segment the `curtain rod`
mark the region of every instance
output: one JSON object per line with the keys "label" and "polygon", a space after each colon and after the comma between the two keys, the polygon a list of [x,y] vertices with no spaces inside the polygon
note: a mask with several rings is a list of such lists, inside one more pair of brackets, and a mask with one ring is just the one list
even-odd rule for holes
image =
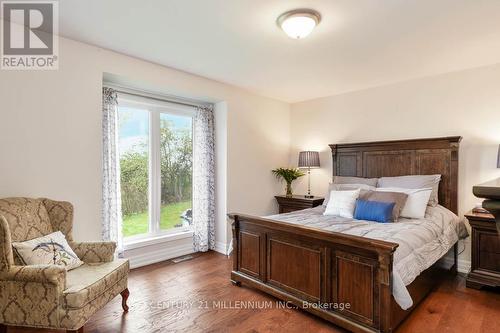
{"label": "curtain rod", "polygon": [[113,89],[118,93],[125,94],[138,97],[147,98],[158,101],[176,104],[185,106],[194,107],[202,107],[207,105],[209,103],[205,104],[199,103],[200,104],[185,102],[187,101],[180,101],[173,98],[171,99],[167,97],[162,98],[161,96],[158,97],[154,96],[154,94],[133,89],[118,86],[111,84],[104,84],[104,86]]}

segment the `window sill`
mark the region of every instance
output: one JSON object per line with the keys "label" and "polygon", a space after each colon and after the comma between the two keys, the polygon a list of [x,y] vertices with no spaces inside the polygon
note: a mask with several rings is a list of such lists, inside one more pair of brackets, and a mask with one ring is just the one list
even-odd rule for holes
{"label": "window sill", "polygon": [[171,233],[163,235],[154,236],[140,239],[124,240],[124,244],[123,246],[125,251],[128,250],[135,249],[151,245],[163,243],[181,239],[191,238],[193,235],[193,230],[185,230],[174,233]]}

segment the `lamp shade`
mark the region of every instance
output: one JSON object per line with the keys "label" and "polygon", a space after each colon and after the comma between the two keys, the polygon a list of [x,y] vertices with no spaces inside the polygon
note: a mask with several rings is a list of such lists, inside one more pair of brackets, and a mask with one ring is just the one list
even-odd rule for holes
{"label": "lamp shade", "polygon": [[301,168],[316,168],[320,167],[319,152],[315,151],[303,151],[299,153],[299,158],[298,167]]}
{"label": "lamp shade", "polygon": [[497,168],[500,168],[500,144],[499,146],[497,158]]}

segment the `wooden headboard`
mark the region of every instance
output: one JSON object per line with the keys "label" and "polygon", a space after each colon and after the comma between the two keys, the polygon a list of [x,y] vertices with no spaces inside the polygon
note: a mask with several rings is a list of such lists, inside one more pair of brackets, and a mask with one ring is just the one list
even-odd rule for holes
{"label": "wooden headboard", "polygon": [[439,188],[439,203],[457,214],[458,198],[458,159],[460,136],[449,137],[369,142],[338,144],[329,145],[332,151],[333,167],[333,176],[352,176],[373,178],[387,176],[418,175],[438,174],[442,176]]}

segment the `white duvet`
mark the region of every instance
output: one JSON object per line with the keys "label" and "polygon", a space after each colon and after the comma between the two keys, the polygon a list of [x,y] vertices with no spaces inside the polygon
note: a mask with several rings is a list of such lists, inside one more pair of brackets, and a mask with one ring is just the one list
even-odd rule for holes
{"label": "white duvet", "polygon": [[428,206],[424,219],[408,219],[402,218],[396,223],[379,223],[370,221],[356,220],[334,216],[323,215],[325,207],[321,206],[289,213],[269,216],[267,218],[289,223],[304,225],[325,230],[393,242],[400,244],[394,253],[393,272],[393,295],[397,303],[405,310],[412,306],[413,302],[406,286],[412,283],[417,276],[432,265],[445,254],[446,254],[457,241],[459,236],[459,218],[454,213],[439,205],[435,207]]}

